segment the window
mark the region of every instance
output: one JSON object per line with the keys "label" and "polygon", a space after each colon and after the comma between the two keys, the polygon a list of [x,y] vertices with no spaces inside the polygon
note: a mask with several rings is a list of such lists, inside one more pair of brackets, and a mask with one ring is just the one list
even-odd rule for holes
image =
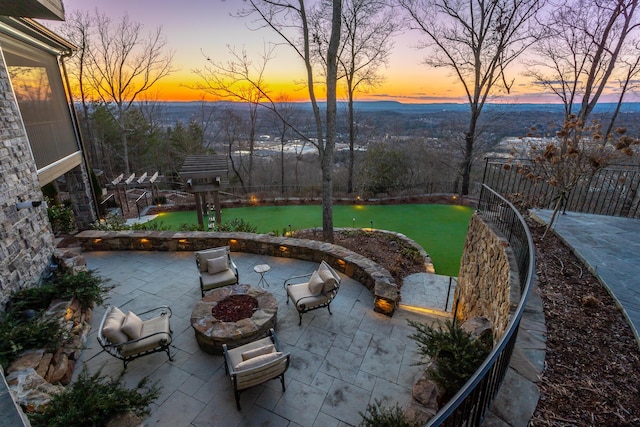
{"label": "window", "polygon": [[[64,89],[62,78],[56,56],[51,53],[11,38],[4,34],[0,34],[0,42],[11,81],[17,100],[38,170],[45,168],[80,151]],[[64,173],[77,165],[79,160],[75,159],[70,164],[66,165]]]}

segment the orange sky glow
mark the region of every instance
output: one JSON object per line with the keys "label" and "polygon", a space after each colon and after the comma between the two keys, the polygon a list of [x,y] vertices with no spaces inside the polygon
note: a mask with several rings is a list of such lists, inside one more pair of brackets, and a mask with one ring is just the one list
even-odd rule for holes
{"label": "orange sky glow", "polygon": [[[267,29],[251,30],[252,21],[232,16],[243,3],[236,0],[191,0],[180,2],[165,0],[63,0],[67,17],[75,10],[93,13],[96,9],[117,21],[127,13],[132,21],[142,23],[144,32],[150,32],[160,26],[167,39],[167,49],[173,53],[175,72],[158,83],[146,96],[155,100],[182,101],[215,100],[214,96],[192,88],[202,81],[194,72],[207,66],[207,56],[216,62],[224,63],[230,60],[229,49],[245,50],[257,64],[266,45],[281,41]],[[421,63],[426,53],[415,48],[422,36],[414,32],[406,31],[396,37],[388,65],[379,71],[384,77],[383,83],[369,91],[355,94],[358,101],[390,100],[407,103],[467,102],[460,84],[446,70],[431,68]],[[308,101],[304,69],[300,59],[295,57],[290,48],[280,45],[274,49],[273,58],[268,62],[265,74],[265,80],[272,97],[277,98],[284,94],[291,101]],[[510,95],[502,94],[491,98],[491,102],[512,103],[557,103],[559,98],[534,92],[519,69],[509,72],[509,77],[517,80]],[[319,100],[325,96],[319,86],[316,94]]]}

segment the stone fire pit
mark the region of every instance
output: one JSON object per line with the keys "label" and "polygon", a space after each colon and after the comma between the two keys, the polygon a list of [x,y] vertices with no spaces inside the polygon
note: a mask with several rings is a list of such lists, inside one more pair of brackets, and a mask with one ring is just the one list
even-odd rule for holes
{"label": "stone fire pit", "polygon": [[[275,327],[277,319],[277,299],[266,290],[243,284],[222,287],[212,291],[196,303],[191,315],[191,324],[195,332],[195,336],[200,348],[211,354],[222,354],[222,345],[226,343],[229,348],[237,347],[265,336],[268,330]],[[226,306],[229,302],[228,297],[239,295],[251,297],[257,302],[257,308],[250,317],[233,321],[224,321],[216,318],[213,313],[220,302]],[[229,307],[224,311],[229,311]]]}

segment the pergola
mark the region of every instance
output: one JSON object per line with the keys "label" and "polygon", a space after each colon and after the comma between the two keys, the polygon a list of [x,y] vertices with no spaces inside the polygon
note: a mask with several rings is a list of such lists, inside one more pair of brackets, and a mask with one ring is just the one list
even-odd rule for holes
{"label": "pergola", "polygon": [[186,157],[181,170],[179,173],[185,185],[185,190],[194,194],[195,198],[199,225],[204,228],[204,222],[203,218],[206,213],[207,201],[207,195],[212,193],[213,199],[213,205],[215,212],[215,219],[216,223],[220,223],[221,217],[219,194],[220,189],[228,184],[228,170],[226,156],[220,155],[191,155]]}

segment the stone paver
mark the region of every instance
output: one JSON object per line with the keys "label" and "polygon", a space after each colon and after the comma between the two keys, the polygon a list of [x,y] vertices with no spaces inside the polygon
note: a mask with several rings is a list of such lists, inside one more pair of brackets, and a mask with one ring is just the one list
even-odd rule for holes
{"label": "stone paver", "polygon": [[[131,362],[124,376],[125,384],[132,387],[145,375],[159,381],[163,388],[160,398],[154,404],[146,423],[155,426],[244,426],[253,425],[290,426],[332,426],[357,425],[360,421],[359,412],[376,399],[383,399],[386,404],[406,404],[410,398],[411,387],[421,373],[421,369],[413,364],[416,360],[415,345],[408,337],[412,330],[407,323],[407,319],[431,323],[438,317],[398,309],[392,318],[374,312],[372,294],[359,283],[344,276],[341,288],[332,306],[333,316],[323,309],[305,313],[299,327],[297,312],[291,304],[286,305],[286,294],[281,284],[289,276],[309,273],[317,267],[317,263],[241,253],[232,253],[240,271],[240,283],[255,284],[260,279],[253,266],[266,263],[271,266],[268,289],[278,301],[278,319],[276,330],[284,350],[291,353],[291,365],[286,374],[287,392],[282,392],[279,381],[273,381],[241,393],[242,411],[236,411],[231,383],[225,373],[222,356],[207,354],[198,347],[189,319],[194,306],[201,297],[193,252],[88,252],[84,253],[89,268],[112,280],[113,289],[107,302],[124,310],[139,311],[158,305],[169,305],[174,313],[171,322],[174,333],[174,362],[168,361],[165,353],[154,354]],[[118,375],[123,371],[122,362],[101,351],[96,339],[97,330],[104,311],[104,307],[96,307],[92,321],[92,329],[80,363],[93,372],[101,369],[103,374]]]}
{"label": "stone paver", "polygon": [[[640,219],[614,217],[598,215],[569,212],[558,215],[552,227],[556,232],[605,284],[621,306],[631,326],[640,345],[640,287],[637,282],[640,275],[639,255],[640,251]],[[550,219],[552,210],[536,210],[535,215],[547,224]]]}

